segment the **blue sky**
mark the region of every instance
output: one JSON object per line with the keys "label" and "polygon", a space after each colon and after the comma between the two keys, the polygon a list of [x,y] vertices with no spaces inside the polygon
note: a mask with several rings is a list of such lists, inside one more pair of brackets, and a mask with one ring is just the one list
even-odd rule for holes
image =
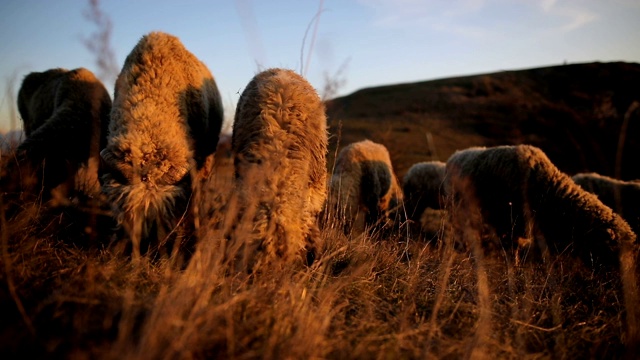
{"label": "blue sky", "polygon": [[[241,91],[257,71],[271,67],[284,67],[302,71],[314,87],[321,93],[328,73],[332,78],[342,68],[342,78],[346,81],[337,95],[346,95],[359,89],[380,85],[428,80],[446,77],[569,63],[619,61],[640,62],[640,0],[323,0],[185,0],[179,1],[157,0],[102,0],[100,6],[113,24],[112,44],[118,67],[142,35],[159,29],[178,36],[187,48],[204,62],[214,74],[230,116]],[[0,131],[9,129],[10,99],[15,96],[21,80],[28,72],[58,67],[69,68],[85,67],[97,73],[95,57],[81,42],[98,28],[82,15],[90,7],[87,0],[1,0],[0,7]],[[313,19],[322,5],[312,50]],[[303,46],[304,34],[311,23],[310,31]],[[114,84],[104,83],[111,92]],[[11,78],[15,84],[8,94]]]}

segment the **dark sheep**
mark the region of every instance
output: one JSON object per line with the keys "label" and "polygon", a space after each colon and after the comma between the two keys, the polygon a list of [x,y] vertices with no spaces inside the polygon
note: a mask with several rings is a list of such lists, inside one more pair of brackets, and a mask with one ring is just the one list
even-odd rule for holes
{"label": "dark sheep", "polygon": [[444,208],[445,198],[444,179],[446,163],[439,161],[427,161],[414,164],[408,171],[403,178],[402,185],[404,197],[404,205],[409,219],[418,221],[423,212],[428,208],[435,209],[440,209]]}
{"label": "dark sheep", "polygon": [[80,197],[87,200],[100,194],[99,175],[99,151],[105,146],[109,114],[112,104],[110,96],[102,83],[89,70],[82,68],[71,70],[57,68],[41,72],[32,72],[25,77],[19,90],[17,104],[22,118],[25,138],[17,148],[15,157],[10,157],[3,167],[4,176],[2,176],[3,192],[21,191],[33,195],[42,194],[43,200],[52,199],[52,204],[68,205],[70,197]]}
{"label": "dark sheep", "polygon": [[444,207],[446,200],[444,185],[444,179],[446,163],[439,161],[425,161],[413,164],[403,178],[402,185],[404,197],[404,214],[408,220],[408,225],[412,233],[427,238],[435,238],[443,231],[443,222],[446,218],[446,213]]}
{"label": "dark sheep", "polygon": [[585,190],[596,195],[600,201],[622,216],[629,224],[637,235],[640,230],[640,184],[637,180],[631,181],[625,181],[616,179],[595,173],[580,173],[575,175],[571,178]]}
{"label": "dark sheep", "polygon": [[[541,253],[543,261],[552,255],[566,253],[581,259],[584,264],[593,269],[620,274],[627,313],[627,336],[630,344],[640,342],[638,300],[638,245],[636,236],[627,222],[593,195],[576,184],[569,176],[558,169],[539,148],[527,145],[473,148],[456,152],[447,161],[445,179],[449,202],[447,208],[453,227],[459,234],[453,237],[473,244],[478,239],[497,236],[501,241],[502,248],[506,250],[517,248],[517,244],[530,245]],[[476,230],[480,237],[470,235],[469,229]]]}
{"label": "dark sheep", "polygon": [[636,237],[628,224],[595,196],[576,185],[570,177],[559,170],[539,148],[526,145],[486,148],[472,148],[456,152],[448,159],[446,167],[446,185],[449,198],[448,210],[454,220],[454,226],[463,226],[471,220],[472,227],[480,229],[484,223],[501,241],[501,248],[515,249],[519,242],[530,240],[544,252],[561,253],[569,251],[583,259],[586,264],[617,266],[624,251],[637,251]]}

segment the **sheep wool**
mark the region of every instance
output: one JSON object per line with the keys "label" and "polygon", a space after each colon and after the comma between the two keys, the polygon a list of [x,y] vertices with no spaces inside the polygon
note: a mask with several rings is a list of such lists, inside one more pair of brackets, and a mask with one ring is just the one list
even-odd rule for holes
{"label": "sheep wool", "polygon": [[330,191],[329,210],[343,223],[345,233],[351,232],[360,233],[368,226],[373,226],[381,223],[385,224],[389,219],[392,210],[396,208],[402,200],[402,191],[393,169],[389,153],[385,146],[369,140],[364,140],[347,145],[341,150],[336,159],[333,174],[330,181]]}
{"label": "sheep wool", "polygon": [[527,145],[472,148],[454,153],[446,163],[445,183],[452,202],[447,206],[455,225],[462,227],[471,220],[471,226],[480,229],[485,223],[500,240],[504,249],[513,249],[521,239],[532,239],[542,252],[562,253],[568,250],[582,259],[588,265],[617,266],[624,252],[637,251],[636,237],[627,223],[594,195],[577,186],[569,176],[559,170],[540,149]]}
{"label": "sheep wool", "polygon": [[[489,226],[494,234],[501,238],[503,249],[511,249],[521,239],[526,239],[541,252],[543,260],[551,254],[568,253],[580,258],[585,265],[599,270],[619,272],[622,282],[622,290],[626,306],[627,336],[631,345],[640,341],[638,299],[638,245],[636,236],[628,224],[595,196],[576,184],[568,175],[560,171],[547,157],[541,149],[527,145],[472,148],[454,153],[447,162],[445,176],[450,202],[448,210],[454,228],[459,234],[455,236],[459,238],[468,228],[482,230],[483,223]],[[473,236],[469,240],[474,241],[479,237]]]}
{"label": "sheep wool", "polygon": [[[102,83],[88,69],[80,68],[71,70],[56,68],[40,72],[29,73],[23,80],[18,95],[17,104],[23,123],[25,139],[17,148],[16,163],[7,164],[7,172],[13,175],[20,173],[22,177],[16,181],[9,175],[8,180],[21,185],[24,192],[39,192],[42,188],[44,198],[53,197],[63,201],[71,195],[97,196],[101,190],[98,179],[99,151],[105,146],[109,114],[112,104],[110,96]],[[19,171],[12,170],[15,164]]]}
{"label": "sheep wool", "polygon": [[636,181],[625,181],[616,179],[595,173],[577,173],[572,178],[575,183],[579,185],[585,190],[596,195],[602,202],[624,218],[629,224],[636,234],[640,233],[640,193],[640,183]]}
{"label": "sheep wool", "polygon": [[249,224],[249,231],[236,231],[232,238],[245,254],[242,260],[247,269],[252,270],[263,264],[297,262],[306,252],[308,261],[312,261],[319,236],[317,218],[326,198],[326,169],[327,137],[326,118],[324,105],[314,88],[301,76],[290,70],[274,68],[259,72],[244,89],[237,106],[232,137],[232,147],[237,190],[241,211],[239,223]]}
{"label": "sheep wool", "polygon": [[445,198],[444,179],[446,163],[439,161],[427,161],[413,164],[403,178],[402,185],[404,197],[404,203],[409,219],[418,220],[427,208],[440,209],[444,207]]}
{"label": "sheep wool", "polygon": [[152,32],[142,37],[127,57],[121,72],[116,80],[107,147],[101,153],[105,166],[103,191],[110,200],[116,220],[124,229],[132,240],[134,257],[139,255],[139,239],[158,240],[176,226],[176,221],[186,210],[186,202],[190,195],[193,181],[205,175],[210,171],[222,124],[223,114],[221,98],[213,76],[205,65],[186,49],[177,37],[161,32]]}

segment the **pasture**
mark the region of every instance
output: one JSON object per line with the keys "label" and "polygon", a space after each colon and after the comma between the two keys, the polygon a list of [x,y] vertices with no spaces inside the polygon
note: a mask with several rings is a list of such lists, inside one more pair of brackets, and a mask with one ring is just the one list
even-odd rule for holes
{"label": "pasture", "polygon": [[[200,207],[214,210],[225,197],[225,212],[201,211],[196,228],[197,244],[188,264],[147,256],[134,263],[122,246],[122,234],[113,231],[110,217],[91,209],[49,208],[36,200],[24,203],[16,214],[1,213],[2,265],[0,295],[0,348],[4,358],[245,358],[330,358],[334,359],[461,358],[621,358],[635,354],[637,344],[628,337],[626,317],[628,309],[623,300],[619,275],[592,269],[570,255],[558,255],[549,262],[525,261],[517,265],[508,251],[489,256],[480,248],[458,251],[448,239],[451,230],[443,218],[436,234],[430,237],[411,233],[406,225],[384,233],[344,234],[331,212],[320,217],[322,247],[313,265],[259,269],[249,274],[235,271],[225,254],[225,227],[242,228],[241,224],[230,224],[234,218],[231,160],[221,155],[216,158],[215,171],[202,190]],[[481,235],[469,228],[463,235],[471,239]]]}

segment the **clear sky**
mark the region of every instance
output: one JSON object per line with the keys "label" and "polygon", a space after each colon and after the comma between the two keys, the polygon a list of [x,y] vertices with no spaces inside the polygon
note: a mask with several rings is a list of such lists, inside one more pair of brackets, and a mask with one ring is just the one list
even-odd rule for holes
{"label": "clear sky", "polygon": [[[167,32],[179,37],[188,49],[208,65],[215,77],[227,108],[232,109],[244,87],[258,70],[273,67],[286,67],[301,71],[320,93],[325,85],[325,75],[346,81],[337,94],[345,95],[366,87],[427,80],[447,77],[570,63],[619,61],[640,62],[640,0],[215,0],[101,0],[100,7],[113,24],[112,44],[118,68],[143,34],[156,30]],[[0,6],[0,131],[9,129],[10,99],[14,98],[22,78],[29,72],[58,67],[69,68],[85,67],[98,74],[96,58],[81,41],[97,31],[97,26],[83,15],[89,7],[89,0],[1,0]],[[321,5],[315,39],[313,35],[314,19]],[[109,81],[104,83],[111,92],[114,84]],[[308,28],[309,32],[303,45],[303,39]]]}

